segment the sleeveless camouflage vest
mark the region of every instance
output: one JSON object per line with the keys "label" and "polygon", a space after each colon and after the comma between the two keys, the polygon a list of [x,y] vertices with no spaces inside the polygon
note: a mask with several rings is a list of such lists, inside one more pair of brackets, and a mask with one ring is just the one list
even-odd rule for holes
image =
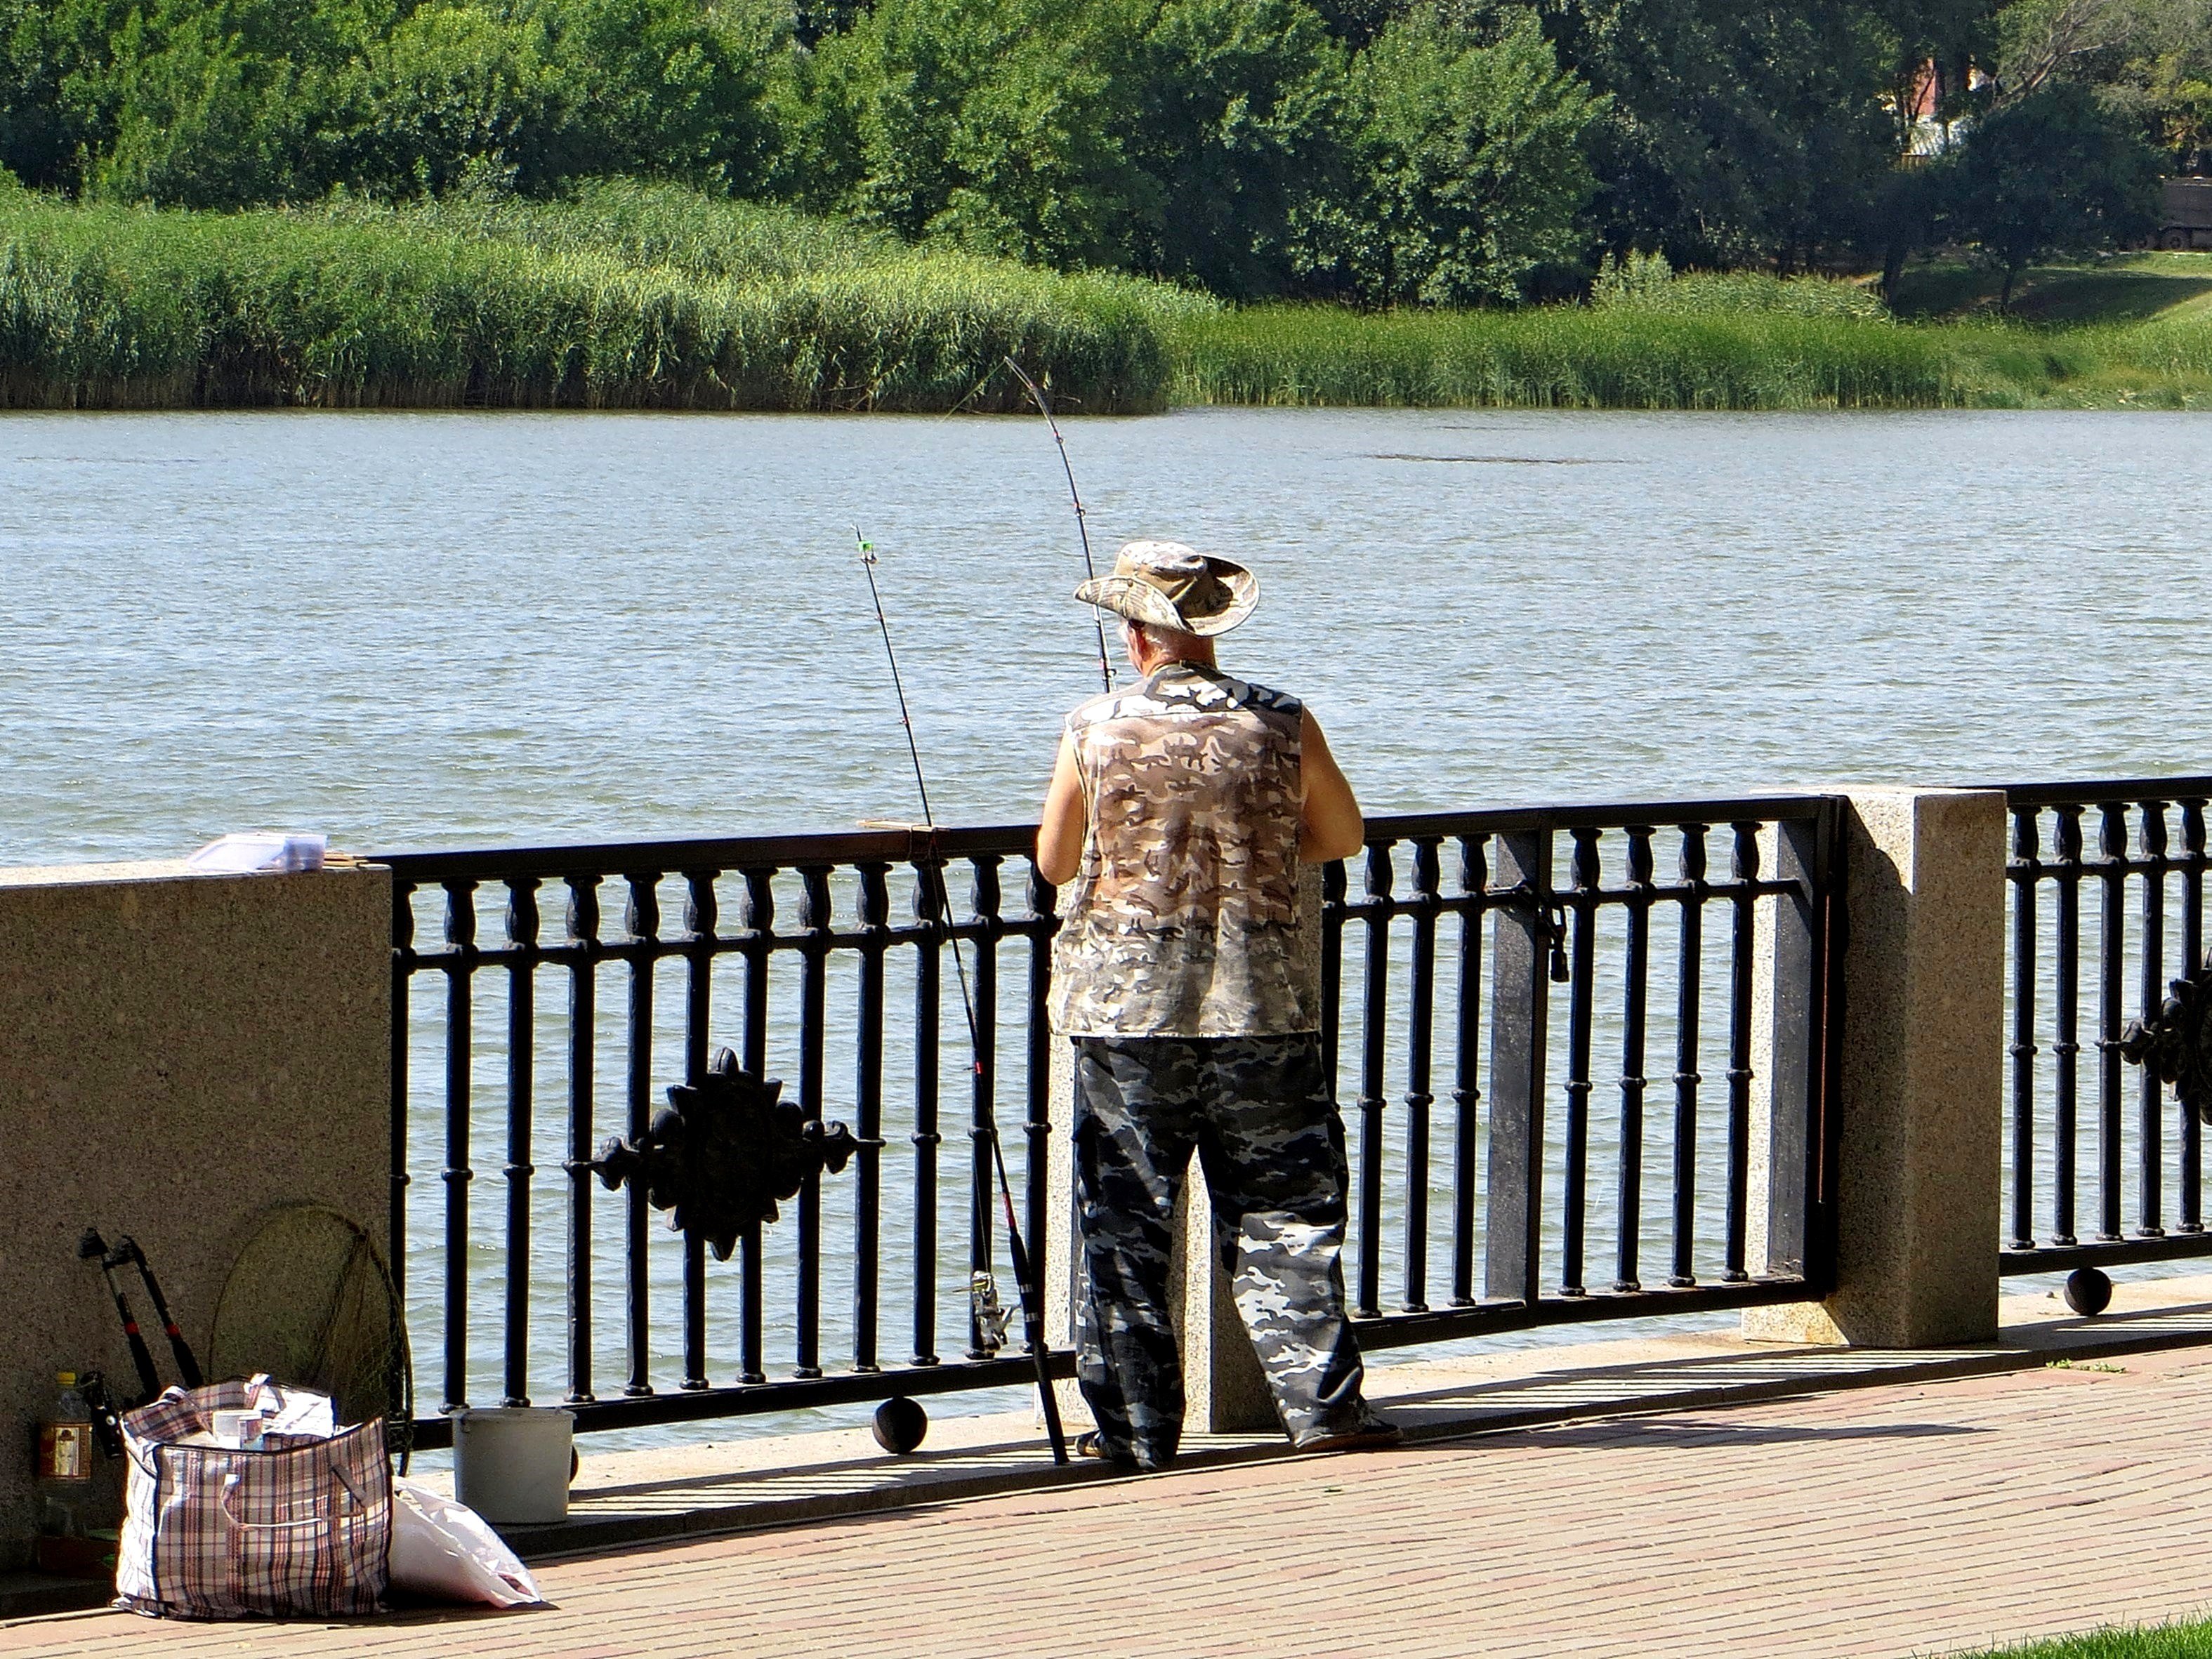
{"label": "sleeveless camouflage vest", "polygon": [[1301,811],[1301,703],[1295,698],[1191,664],[1169,664],[1134,689],[1097,697],[1076,709],[1066,723],[1079,764],[1089,817],[1082,860],[1055,943],[1052,1012],[1055,1028],[1070,1036],[1230,1036],[1286,1035],[1318,1030],[1317,1005],[1301,964],[1297,841]]}

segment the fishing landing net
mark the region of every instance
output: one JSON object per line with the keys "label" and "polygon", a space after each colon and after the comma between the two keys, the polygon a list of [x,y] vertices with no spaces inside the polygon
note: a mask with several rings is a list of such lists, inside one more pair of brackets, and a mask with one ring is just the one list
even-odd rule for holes
{"label": "fishing landing net", "polygon": [[403,1463],[410,1448],[414,1404],[411,1361],[403,1313],[388,1271],[374,1243],[359,1225],[333,1208],[297,1204],[279,1209],[265,1218],[240,1252],[220,1293],[210,1346],[208,1373],[216,1378],[266,1372],[276,1381],[315,1389],[332,1396],[341,1424],[384,1418],[387,1447]]}

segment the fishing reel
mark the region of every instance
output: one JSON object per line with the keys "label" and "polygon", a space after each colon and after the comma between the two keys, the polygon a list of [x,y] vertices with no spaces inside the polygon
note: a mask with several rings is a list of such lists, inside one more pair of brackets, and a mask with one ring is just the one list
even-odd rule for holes
{"label": "fishing reel", "polygon": [[994,1273],[981,1268],[971,1274],[969,1291],[971,1316],[979,1352],[994,1357],[1007,1344],[1007,1330],[1014,1311],[1000,1302]]}

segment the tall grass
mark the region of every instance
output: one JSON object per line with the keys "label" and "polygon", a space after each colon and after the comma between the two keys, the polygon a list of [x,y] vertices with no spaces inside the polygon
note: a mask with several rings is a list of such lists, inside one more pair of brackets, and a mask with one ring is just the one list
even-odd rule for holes
{"label": "tall grass", "polygon": [[678,185],[619,179],[586,182],[568,199],[554,202],[465,195],[421,203],[392,205],[341,198],[304,214],[307,220],[526,246],[556,253],[593,252],[637,265],[670,268],[693,278],[769,278],[894,263],[909,251],[896,236],[784,208],[710,198]]}
{"label": "tall grass", "polygon": [[273,404],[823,410],[942,410],[971,398],[981,407],[1014,407],[1018,391],[1003,374],[975,390],[1007,352],[1048,374],[1071,406],[1112,413],[1162,406],[1170,367],[1150,285],[1110,277],[1061,277],[1002,262],[899,248],[724,276],[670,263],[649,263],[649,239],[606,251],[581,233],[562,238],[460,228],[434,214],[195,214],[63,206],[20,193],[0,202],[0,406],[133,407]]}
{"label": "tall grass", "polygon": [[1890,315],[1879,295],[1861,283],[1814,276],[1784,277],[1761,270],[1675,272],[1662,254],[1631,254],[1607,265],[1599,275],[1591,296],[1592,306],[1602,309],[1627,309],[1679,316],[1759,313],[1818,318],[1850,318],[1886,322]]}
{"label": "tall grass", "polygon": [[1850,317],[1743,312],[1676,314],[1635,307],[1364,315],[1319,307],[1263,307],[1194,315],[1169,323],[1176,365],[1171,397],[1179,403],[1431,407],[1472,406],[1716,410],[2089,407],[2212,409],[2212,325],[2193,320],[2052,329],[1990,323],[1905,325]]}
{"label": "tall grass", "polygon": [[1749,410],[1945,406],[1972,400],[1951,355],[1932,332],[1855,319],[1750,313],[1677,316],[1630,308],[1550,307],[1521,312],[1395,313],[1366,316],[1321,307],[1266,307],[1186,318],[1171,325],[1177,366],[1172,394],[1178,402],[1389,406],[1490,405],[1580,408]]}

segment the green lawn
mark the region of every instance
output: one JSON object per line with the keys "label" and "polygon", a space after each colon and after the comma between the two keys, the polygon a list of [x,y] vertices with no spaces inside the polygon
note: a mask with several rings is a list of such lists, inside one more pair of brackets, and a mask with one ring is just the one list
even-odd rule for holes
{"label": "green lawn", "polygon": [[2109,1629],[2048,1641],[1995,1650],[1969,1656],[1956,1656],[1954,1659],[2212,1659],[2212,1620],[2134,1629]]}
{"label": "green lawn", "polygon": [[[2015,286],[2012,315],[2020,321],[2051,325],[2138,322],[2152,319],[2212,321],[2212,252],[2139,253],[2087,264],[2031,267]],[[1908,267],[1900,278],[1895,309],[1901,317],[1916,319],[1949,319],[1994,316],[2001,283],[1996,273],[1962,262],[1938,260]]]}

